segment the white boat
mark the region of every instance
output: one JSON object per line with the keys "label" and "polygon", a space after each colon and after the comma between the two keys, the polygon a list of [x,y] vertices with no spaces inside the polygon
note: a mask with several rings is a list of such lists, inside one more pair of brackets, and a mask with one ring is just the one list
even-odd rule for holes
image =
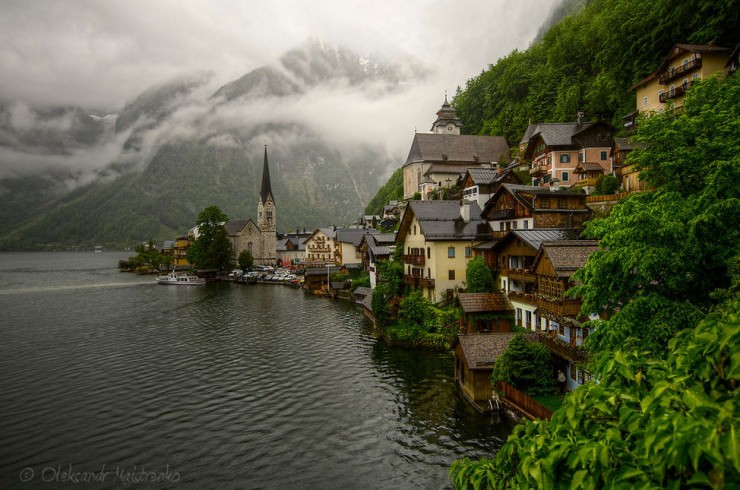
{"label": "white boat", "polygon": [[204,285],[206,282],[204,278],[200,278],[196,275],[185,272],[175,272],[174,270],[165,275],[161,275],[157,277],[157,283],[167,285]]}

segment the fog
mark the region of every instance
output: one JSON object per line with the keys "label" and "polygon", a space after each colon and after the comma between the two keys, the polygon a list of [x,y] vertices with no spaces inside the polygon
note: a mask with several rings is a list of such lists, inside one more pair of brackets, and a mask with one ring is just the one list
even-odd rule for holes
{"label": "fog", "polygon": [[[64,155],[53,155],[53,147],[35,148],[27,140],[19,143],[17,133],[59,133],[75,127],[72,113],[39,117],[40,108],[52,106],[79,107],[98,117],[116,113],[150,87],[193,73],[211,73],[205,84],[172,103],[171,114],[153,128],[140,119],[132,130],[142,127],[139,163],[165,139],[202,136],[202,128],[209,128],[209,143],[219,147],[239,145],[230,129],[248,123],[279,121],[304,123],[331,140],[344,144],[367,143],[382,144],[392,158],[403,158],[415,131],[428,131],[447,91],[452,99],[457,87],[515,49],[526,49],[559,0],[410,0],[340,1],[164,0],[90,1],[4,0],[0,20],[0,101],[4,105],[3,120],[9,131],[0,131],[0,177],[37,171],[56,166],[68,166],[87,175],[79,179],[88,181],[92,172],[122,157],[123,142],[129,134],[112,134],[93,149],[64,140]],[[401,89],[388,91],[386,87],[367,84],[357,88],[338,81],[296,96],[214,106],[210,96],[221,86],[263,65],[274,64],[282,54],[311,38],[348,48],[360,54],[372,54],[392,62],[410,58],[430,68],[427,78],[403,80]]]}

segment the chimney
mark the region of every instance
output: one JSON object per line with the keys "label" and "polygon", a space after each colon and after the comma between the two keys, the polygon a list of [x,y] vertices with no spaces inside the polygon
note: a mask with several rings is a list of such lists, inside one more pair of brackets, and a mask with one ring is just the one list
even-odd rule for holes
{"label": "chimney", "polygon": [[577,126],[579,127],[583,125],[584,112],[582,111],[578,111],[577,116]]}
{"label": "chimney", "polygon": [[470,202],[465,200],[461,200],[460,203],[460,215],[463,221],[463,222],[468,223],[470,222]]}

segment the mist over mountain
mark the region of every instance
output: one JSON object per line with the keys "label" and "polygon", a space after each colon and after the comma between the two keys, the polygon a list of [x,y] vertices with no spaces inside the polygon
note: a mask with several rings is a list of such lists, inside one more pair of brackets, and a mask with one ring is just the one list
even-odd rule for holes
{"label": "mist over mountain", "polygon": [[[277,220],[279,231],[355,222],[367,202],[402,160],[402,149],[387,138],[388,127],[366,122],[392,118],[395,109],[414,103],[413,89],[433,72],[410,58],[390,61],[313,40],[283,55],[273,63],[250,71],[236,80],[217,86],[211,73],[199,73],[183,76],[145,91],[114,113],[93,114],[78,107],[33,107],[17,100],[0,106],[0,249],[24,249],[104,246],[130,246],[145,239],[172,239],[193,225],[198,213],[207,206],[216,204],[231,218],[255,218],[264,146],[268,145],[271,178],[278,209]],[[430,124],[436,107],[429,107]]]}

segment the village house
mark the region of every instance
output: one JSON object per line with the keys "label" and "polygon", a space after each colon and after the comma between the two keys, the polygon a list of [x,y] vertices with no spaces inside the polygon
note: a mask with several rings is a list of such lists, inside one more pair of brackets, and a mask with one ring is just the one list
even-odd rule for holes
{"label": "village house", "polygon": [[493,196],[487,203],[483,211],[483,216],[488,222],[492,230],[494,239],[503,238],[509,230],[546,229],[582,229],[585,222],[591,217],[591,212],[586,205],[586,195],[580,192],[564,191],[555,192],[542,187],[518,185],[514,184],[502,184]]}
{"label": "village house", "polygon": [[366,233],[363,237],[359,246],[361,256],[362,256],[363,269],[368,272],[371,288],[374,289],[377,284],[377,265],[380,260],[389,260],[392,256],[395,248],[396,236],[396,232],[391,233]]}
{"label": "village house", "polygon": [[288,233],[280,237],[276,244],[276,249],[278,260],[278,266],[303,269],[305,260],[305,241],[310,235],[306,233]]}
{"label": "village house", "polygon": [[476,167],[489,168],[498,162],[509,161],[509,147],[504,137],[496,136],[460,135],[462,123],[445,96],[445,101],[437,114],[437,118],[433,124],[430,133],[415,133],[406,161],[403,165],[404,191],[404,199],[411,199],[418,192],[424,201],[441,189],[449,189],[456,185],[459,178],[469,168]]}
{"label": "village house", "polygon": [[506,333],[473,333],[459,336],[456,348],[454,375],[461,393],[478,411],[483,412],[494,410],[493,401],[493,392],[491,379],[494,363],[506,349],[513,338],[519,334],[511,332]]}
{"label": "village house", "polygon": [[487,293],[458,293],[458,301],[461,313],[459,333],[462,335],[476,333],[504,333],[512,331],[514,308],[505,293],[498,291]]}
{"label": "village house", "polygon": [[468,168],[458,183],[463,190],[463,199],[477,202],[479,207],[483,209],[490,198],[503,183],[518,184],[522,183],[516,172],[519,166],[518,159],[507,165],[496,165],[495,168]]}
{"label": "village house", "polygon": [[588,257],[599,249],[598,242],[593,240],[544,241],[541,245],[531,270],[536,279],[536,295],[526,295],[518,300],[537,304],[535,324],[530,326],[531,330],[545,333],[538,338],[555,356],[555,368],[565,373],[567,378],[567,389],[571,390],[590,379],[589,373],[583,369],[583,365],[587,359],[587,352],[582,348],[583,342],[592,330],[582,325],[587,320],[599,317],[595,314],[583,316],[581,312],[582,301],[578,298],[566,297],[565,292],[573,286],[572,275],[586,264]]}
{"label": "village house", "polygon": [[632,129],[636,126],[637,117],[640,113],[663,112],[668,109],[682,107],[685,94],[695,81],[705,79],[732,67],[733,54],[737,57],[737,48],[731,54],[731,49],[714,45],[676,44],[670,50],[656,70],[629,88],[636,92],[636,110],[623,117],[623,121],[625,129]]}
{"label": "village house", "polygon": [[365,235],[379,233],[377,230],[357,228],[355,229],[337,229],[335,234],[336,252],[336,264],[342,267],[352,268],[354,265],[358,269],[362,267],[362,255],[360,245]]}
{"label": "village house", "polygon": [[230,220],[223,225],[231,242],[233,253],[233,262],[237,264],[238,258],[242,251],[247,250],[252,255],[255,265],[264,265],[275,266],[277,259],[277,236],[276,229],[277,211],[271,185],[268,162],[267,147],[265,144],[261,187],[257,210],[257,222],[250,219]]}
{"label": "village house", "polygon": [[309,237],[304,240],[305,250],[305,263],[307,269],[319,267],[323,267],[336,264],[336,228],[332,227],[330,228],[317,228]]}
{"label": "village house", "polygon": [[413,288],[420,289],[425,297],[434,303],[447,302],[452,300],[456,289],[465,288],[465,277],[467,264],[473,257],[473,248],[478,242],[490,239],[490,229],[480,217],[480,209],[476,202],[443,200],[441,201],[410,201],[403,215],[397,237],[397,246],[403,247],[404,282]]}
{"label": "village house", "polygon": [[[586,164],[595,164],[601,169],[599,175],[612,173],[609,157],[615,128],[605,121],[585,122],[583,113],[579,113],[576,122],[558,123],[539,123],[528,126],[521,144],[527,144],[521,157],[531,162],[530,175],[534,186],[552,186],[556,188],[569,188],[576,185],[583,186],[594,185],[587,180],[578,181],[576,171],[580,163],[583,170]],[[597,167],[593,165],[588,165],[588,172],[596,171]]]}

